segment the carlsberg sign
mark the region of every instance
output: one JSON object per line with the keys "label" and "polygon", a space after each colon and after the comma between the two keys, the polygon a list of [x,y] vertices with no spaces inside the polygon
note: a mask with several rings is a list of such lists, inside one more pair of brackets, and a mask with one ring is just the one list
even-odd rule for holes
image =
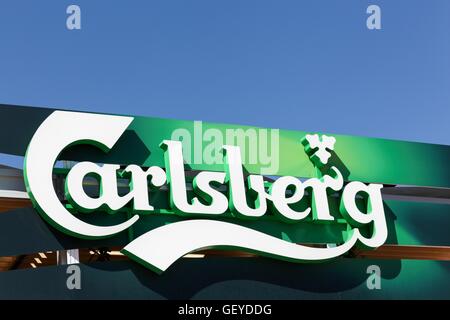
{"label": "carlsberg sign", "polygon": [[[54,111],[40,126],[31,140],[26,155],[24,167],[27,190],[37,210],[48,223],[71,236],[90,239],[109,237],[127,229],[135,224],[142,214],[152,214],[155,210],[151,203],[150,191],[167,190],[172,212],[183,217],[182,221],[171,223],[146,232],[132,241],[122,249],[123,253],[157,272],[162,272],[179,258],[193,251],[209,248],[237,248],[281,259],[297,262],[328,260],[344,254],[356,244],[375,249],[386,241],[387,229],[380,184],[366,184],[356,181],[346,183],[340,170],[334,166],[326,166],[335,143],[339,143],[334,137],[314,135],[299,136],[298,143],[303,144],[318,172],[324,168],[329,168],[317,177],[304,180],[291,176],[281,176],[269,182],[261,175],[248,174],[244,173],[240,147],[223,144],[223,171],[197,171],[192,182],[193,196],[189,196],[181,141],[162,140],[159,147],[163,150],[164,166],[142,167],[136,164],[121,166],[114,164],[98,164],[86,161],[76,163],[70,170],[65,179],[65,197],[78,212],[108,211],[114,213],[126,207],[131,213],[128,220],[117,225],[101,226],[86,223],[68,210],[54,190],[53,173],[56,161],[63,150],[77,144],[90,144],[108,153],[133,121],[133,117]],[[349,226],[345,233],[344,242],[326,247],[313,247],[294,243],[233,223],[233,219],[259,219],[266,215],[271,215],[285,223],[295,223],[308,219],[315,223],[333,222],[335,218],[330,212],[328,198],[331,192],[340,196],[339,213]],[[96,176],[100,186],[100,195],[95,197],[86,192],[83,183],[86,176]],[[127,194],[118,195],[118,178],[128,180],[130,188]],[[310,205],[300,210],[294,206],[307,195],[311,197]],[[365,197],[366,208],[357,205],[357,197]],[[369,226],[370,233],[359,231],[363,226]],[[230,217],[224,222],[217,218]],[[175,236],[178,241],[171,241]]]}

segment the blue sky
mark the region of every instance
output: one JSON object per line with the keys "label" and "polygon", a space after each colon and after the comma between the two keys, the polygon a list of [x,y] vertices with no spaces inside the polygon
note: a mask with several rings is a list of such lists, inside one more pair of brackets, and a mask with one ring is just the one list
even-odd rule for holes
{"label": "blue sky", "polygon": [[[80,110],[198,120],[387,138],[445,144],[450,144],[450,0],[345,1],[332,0],[290,1],[238,0],[90,1],[40,1],[6,0],[0,2],[0,103],[66,108]],[[72,3],[81,6],[82,30],[70,31],[66,29],[66,7]],[[366,28],[366,9],[369,4],[378,4],[382,11],[382,30],[371,31]]]}

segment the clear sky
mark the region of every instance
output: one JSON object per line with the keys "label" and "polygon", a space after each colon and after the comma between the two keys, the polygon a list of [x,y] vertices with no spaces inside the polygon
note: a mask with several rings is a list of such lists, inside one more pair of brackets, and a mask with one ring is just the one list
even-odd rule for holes
{"label": "clear sky", "polygon": [[[397,0],[393,1],[333,0],[288,1],[284,0],[206,0],[114,1],[96,0],[48,1],[1,0],[0,8],[0,103],[65,108],[80,110],[198,120],[387,138],[445,144],[450,143],[450,0]],[[66,27],[66,8],[70,3],[81,6],[82,30],[69,31]],[[382,14],[382,30],[368,30],[366,26],[368,4],[380,5]]]}

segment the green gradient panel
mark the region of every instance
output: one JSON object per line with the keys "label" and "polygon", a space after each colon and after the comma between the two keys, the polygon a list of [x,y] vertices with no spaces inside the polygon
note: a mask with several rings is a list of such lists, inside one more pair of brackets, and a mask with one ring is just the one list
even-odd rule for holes
{"label": "green gradient panel", "polygon": [[[330,162],[341,170],[347,180],[356,180],[371,182],[439,187],[450,187],[450,146],[340,135],[332,135],[338,139]],[[194,137],[194,121],[188,121],[142,117],[137,116],[125,134],[112,150],[106,154],[92,147],[86,146],[71,147],[61,155],[61,159],[79,161],[88,160],[106,163],[134,164],[164,166],[162,152],[159,145],[163,139],[170,139],[173,131],[180,128],[186,128]],[[0,105],[0,132],[2,137],[7,137],[0,140],[0,152],[15,155],[24,156],[28,144],[32,136],[44,119],[56,109]],[[314,177],[316,173],[300,142],[307,132],[287,130],[279,130],[279,170],[272,175],[289,175],[301,177]],[[204,122],[203,131],[213,128],[225,133],[226,129],[262,129],[257,127],[209,123]],[[205,170],[223,170],[223,165],[191,164],[192,169]],[[263,163],[245,164],[246,169],[251,173],[259,173]],[[192,145],[191,154],[195,153]]]}
{"label": "green gradient panel", "polygon": [[[442,187],[450,187],[450,146],[399,141],[338,135],[333,135],[337,140],[331,162],[343,172],[345,179],[388,184],[397,184]],[[160,142],[164,139],[170,139],[173,131],[180,128],[187,129],[191,134],[193,142],[195,141],[194,128],[194,122],[174,120],[136,117],[128,129],[136,131],[135,132],[151,153],[142,164],[146,166],[156,165],[163,166],[163,154],[159,147]],[[311,132],[279,130],[279,170],[272,175],[289,175],[301,177],[315,177],[316,172],[300,141],[306,134]],[[203,123],[203,131],[213,128],[221,131],[225,138],[226,129],[261,129],[256,127],[207,123]],[[209,170],[216,171],[223,170],[223,164],[198,164],[190,163],[190,167],[195,170]],[[260,163],[244,165],[249,173],[260,173],[260,169],[268,166]],[[191,147],[191,154],[194,155],[194,142]]]}
{"label": "green gradient panel", "polygon": [[442,204],[419,202],[409,202],[393,200],[384,201],[385,205],[385,212],[388,223],[388,238],[385,244],[418,245],[443,246],[450,246],[450,234],[449,230],[450,222],[450,205],[446,204]]}

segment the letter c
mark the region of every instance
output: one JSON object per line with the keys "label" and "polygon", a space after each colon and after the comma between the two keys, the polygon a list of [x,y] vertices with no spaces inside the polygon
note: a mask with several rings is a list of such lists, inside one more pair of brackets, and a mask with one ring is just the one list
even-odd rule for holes
{"label": "letter c", "polygon": [[24,167],[24,178],[27,191],[34,205],[43,218],[56,228],[66,233],[77,237],[91,239],[108,237],[118,233],[128,228],[138,220],[139,216],[135,215],[125,222],[112,226],[97,226],[81,221],[69,212],[60,202],[53,187],[52,177],[54,164],[60,154],[66,147],[82,143],[93,144],[106,152],[110,150],[133,120],[132,117],[115,116],[63,111],[54,111],[38,128],[31,140],[25,156]]}

